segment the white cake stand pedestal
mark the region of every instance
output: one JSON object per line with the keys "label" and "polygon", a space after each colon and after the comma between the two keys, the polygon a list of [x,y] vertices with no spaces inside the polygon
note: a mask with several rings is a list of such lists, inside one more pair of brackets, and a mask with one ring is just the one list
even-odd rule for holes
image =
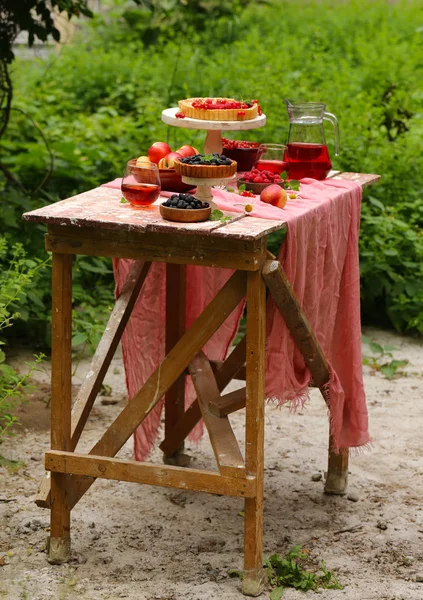
{"label": "white cake stand pedestal", "polygon": [[[241,121],[212,121],[189,118],[179,118],[175,116],[180,110],[176,107],[163,110],[161,118],[164,123],[172,126],[189,129],[203,130],[207,131],[204,147],[204,154],[222,153],[222,132],[231,131],[242,131],[259,128],[264,126],[266,122],[266,115],[262,114],[254,119]],[[197,186],[196,197],[205,202],[209,202],[214,210],[216,207],[212,200],[212,194],[211,190],[212,186],[224,185],[230,179],[202,179],[182,177],[182,181],[188,184]]]}
{"label": "white cake stand pedestal", "polygon": [[167,124],[173,126],[183,128],[201,130],[207,131],[204,149],[205,154],[217,153],[222,154],[222,132],[231,131],[242,131],[259,128],[264,126],[266,122],[266,116],[263,114],[254,119],[242,121],[211,121],[189,118],[178,118],[175,116],[180,110],[176,107],[163,110],[162,115],[162,121]]}
{"label": "white cake stand pedestal", "polygon": [[182,176],[182,181],[189,185],[196,186],[197,190],[194,196],[203,202],[208,202],[213,210],[217,208],[213,200],[211,188],[214,186],[225,186],[228,182],[233,181],[235,186],[236,180],[234,176],[227,178],[194,178]]}

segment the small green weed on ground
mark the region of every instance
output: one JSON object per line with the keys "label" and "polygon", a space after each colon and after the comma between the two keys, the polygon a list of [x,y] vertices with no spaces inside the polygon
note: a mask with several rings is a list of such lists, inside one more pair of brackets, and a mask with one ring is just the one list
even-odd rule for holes
{"label": "small green weed on ground", "polygon": [[383,346],[369,339],[367,336],[363,335],[362,340],[369,348],[372,353],[371,356],[363,355],[363,364],[368,366],[384,375],[388,380],[404,375],[403,368],[410,362],[405,359],[402,360],[394,359],[392,352],[399,349],[390,345]]}
{"label": "small green weed on ground", "polygon": [[268,572],[269,582],[273,588],[270,596],[270,600],[279,600],[283,595],[285,587],[291,587],[305,592],[309,590],[315,591],[320,588],[327,589],[343,589],[332,571],[328,571],[324,561],[321,562],[320,568],[317,572],[306,570],[305,564],[308,559],[308,552],[299,545],[292,548],[285,557],[275,554],[271,555],[266,561]]}
{"label": "small green weed on ground", "polygon": [[[290,587],[305,592],[310,591],[316,591],[319,589],[343,589],[343,587],[339,582],[332,571],[327,570],[324,560],[321,562],[320,567],[317,571],[306,570],[306,564],[309,560],[308,551],[300,545],[296,545],[283,557],[276,553],[265,559],[265,565],[267,569],[269,585],[273,588],[270,594],[270,600],[281,600],[285,588]],[[227,574],[231,577],[238,577],[242,580],[243,576],[242,571],[234,570],[230,570]]]}
{"label": "small green weed on ground", "polygon": [[12,474],[18,471],[22,468],[26,466],[22,461],[16,461],[8,459],[0,455],[0,467],[6,467],[9,473]]}

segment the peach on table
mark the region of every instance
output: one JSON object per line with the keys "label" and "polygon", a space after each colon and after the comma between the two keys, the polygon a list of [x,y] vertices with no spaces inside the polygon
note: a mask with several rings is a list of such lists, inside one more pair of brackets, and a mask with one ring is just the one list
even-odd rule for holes
{"label": "peach on table", "polygon": [[260,197],[261,201],[279,208],[284,208],[287,202],[287,194],[285,190],[280,186],[276,184],[272,184],[268,186],[261,192]]}

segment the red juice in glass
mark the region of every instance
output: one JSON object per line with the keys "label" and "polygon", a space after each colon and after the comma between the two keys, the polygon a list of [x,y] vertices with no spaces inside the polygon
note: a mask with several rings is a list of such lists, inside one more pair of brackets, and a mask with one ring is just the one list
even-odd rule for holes
{"label": "red juice in glass", "polygon": [[159,197],[160,191],[160,186],[156,184],[142,183],[123,183],[121,187],[122,194],[129,203],[134,206],[141,206],[143,207],[151,205]]}
{"label": "red juice in glass", "polygon": [[319,180],[325,179],[332,167],[327,146],[322,144],[296,143],[288,143],[284,157],[288,162],[289,179],[293,179],[298,180],[307,177],[313,178]]}
{"label": "red juice in glass", "polygon": [[267,170],[273,173],[281,174],[282,172],[287,170],[289,164],[284,160],[280,160],[262,159],[257,162],[255,166],[257,169],[262,171]]}

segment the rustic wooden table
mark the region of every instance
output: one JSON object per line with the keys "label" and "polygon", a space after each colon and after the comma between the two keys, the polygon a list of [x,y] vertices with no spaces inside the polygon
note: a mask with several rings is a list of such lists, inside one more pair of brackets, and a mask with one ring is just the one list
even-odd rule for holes
{"label": "rustic wooden table", "polygon": [[[284,229],[284,223],[237,214],[231,222],[210,221],[188,224],[166,222],[161,218],[156,205],[146,210],[136,210],[120,203],[120,190],[101,187],[24,215],[24,219],[47,224],[46,249],[52,253],[52,361],[51,450],[46,453],[45,466],[50,475],[42,483],[36,503],[51,510],[49,561],[60,564],[70,558],[70,517],[72,509],[98,477],[111,479],[245,497],[245,524],[243,592],[251,596],[261,593],[265,581],[262,558],[264,423],[264,371],[266,292],[267,285],[312,375],[314,385],[322,391],[329,378],[327,363],[278,261],[267,251],[266,238],[269,233]],[[166,327],[166,357],[87,455],[78,453],[75,449],[121,336],[153,261],[166,262],[167,288]],[[113,310],[85,381],[72,408],[71,398],[72,276],[72,258],[75,254],[136,259]],[[165,396],[165,435],[161,445],[167,464],[157,465],[114,457],[164,394]],[[187,264],[235,269],[233,275],[187,331],[185,325],[185,268]],[[246,295],[248,308],[246,335],[224,362],[208,361],[202,350],[204,345]],[[200,470],[180,467],[184,440],[200,418],[204,418],[219,470]],[[345,492],[348,467],[348,450],[344,449],[338,455],[329,450],[329,463],[325,491],[329,493]],[[227,415],[244,407],[246,411],[245,461],[242,455]],[[198,399],[184,411],[184,379],[187,368],[194,384]],[[378,175],[334,174],[338,178],[355,180],[363,186],[377,181]],[[246,380],[246,388],[224,395],[220,393],[233,378]]]}

